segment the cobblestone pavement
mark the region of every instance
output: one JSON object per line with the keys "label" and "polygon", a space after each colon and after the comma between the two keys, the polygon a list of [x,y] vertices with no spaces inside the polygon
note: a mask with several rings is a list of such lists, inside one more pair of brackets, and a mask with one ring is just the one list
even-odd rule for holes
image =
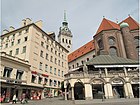
{"label": "cobblestone pavement", "polygon": [[[25,105],[139,105],[138,100],[139,99],[125,99],[121,100],[120,98],[120,100],[118,99],[114,100],[116,99],[112,100],[106,100],[102,102],[101,100],[97,100],[91,101],[94,103],[92,103],[89,101],[81,101],[83,100],[79,101],[76,101],[76,102],[69,100],[66,101],[61,98],[50,98],[52,99],[45,98],[47,99],[37,100],[33,100],[29,101],[29,103],[27,104],[23,104]],[[9,103],[3,103],[0,105],[12,105]],[[22,104],[21,104],[18,102],[18,103],[14,105],[24,105]]]}

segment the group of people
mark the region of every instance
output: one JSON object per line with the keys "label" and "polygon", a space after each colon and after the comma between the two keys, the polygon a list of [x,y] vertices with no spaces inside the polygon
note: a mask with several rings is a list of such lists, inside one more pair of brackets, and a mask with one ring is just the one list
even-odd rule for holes
{"label": "group of people", "polygon": [[[24,92],[21,97],[20,102],[23,104],[28,103],[27,98],[27,96]],[[13,105],[15,102],[15,105],[18,100],[16,96],[16,94],[14,94],[12,100]]]}

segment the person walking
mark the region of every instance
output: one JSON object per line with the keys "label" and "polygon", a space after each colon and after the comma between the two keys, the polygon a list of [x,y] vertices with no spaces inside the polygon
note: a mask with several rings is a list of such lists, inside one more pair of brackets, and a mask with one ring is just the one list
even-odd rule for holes
{"label": "person walking", "polygon": [[12,101],[13,99],[13,105],[15,103],[16,105],[16,93],[15,95],[14,93],[13,97]]}

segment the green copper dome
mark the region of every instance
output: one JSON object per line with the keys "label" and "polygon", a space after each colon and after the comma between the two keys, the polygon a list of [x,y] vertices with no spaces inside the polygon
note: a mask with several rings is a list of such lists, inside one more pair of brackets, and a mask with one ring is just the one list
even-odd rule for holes
{"label": "green copper dome", "polygon": [[129,27],[128,23],[123,22],[120,24],[120,28]]}

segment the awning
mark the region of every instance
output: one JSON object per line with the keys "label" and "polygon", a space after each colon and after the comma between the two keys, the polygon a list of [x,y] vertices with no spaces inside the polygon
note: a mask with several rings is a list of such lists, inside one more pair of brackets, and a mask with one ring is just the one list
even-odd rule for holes
{"label": "awning", "polygon": [[42,74],[42,76],[46,77],[50,76],[46,74]]}
{"label": "awning", "polygon": [[37,74],[37,72],[35,71],[31,71],[32,74]]}

